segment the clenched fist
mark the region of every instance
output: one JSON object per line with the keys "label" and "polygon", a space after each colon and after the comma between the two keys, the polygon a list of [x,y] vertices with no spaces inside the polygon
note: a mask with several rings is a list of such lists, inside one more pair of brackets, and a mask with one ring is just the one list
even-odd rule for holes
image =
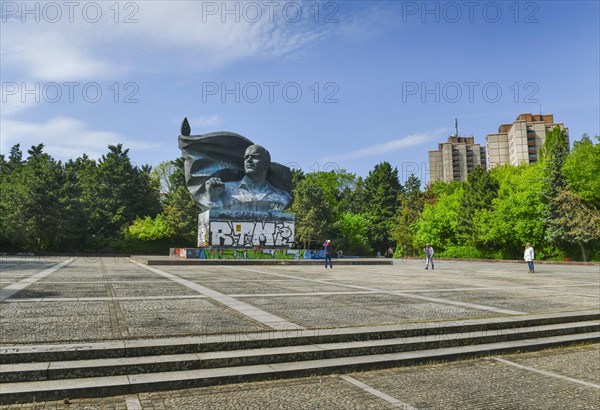
{"label": "clenched fist", "polygon": [[206,188],[206,191],[211,202],[215,202],[215,201],[219,200],[223,193],[225,188],[225,186],[221,179],[217,177],[214,177],[207,180],[205,184]]}

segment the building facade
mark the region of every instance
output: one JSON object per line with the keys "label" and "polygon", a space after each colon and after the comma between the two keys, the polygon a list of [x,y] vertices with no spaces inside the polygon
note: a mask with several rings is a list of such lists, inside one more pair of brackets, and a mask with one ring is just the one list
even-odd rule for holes
{"label": "building facade", "polygon": [[508,163],[515,166],[524,163],[532,164],[538,161],[539,157],[540,151],[545,141],[547,132],[552,130],[556,126],[565,131],[568,143],[568,128],[564,128],[564,124],[554,122],[553,114],[536,114],[526,113],[518,116],[514,123],[510,124],[501,124],[496,134],[488,134],[486,137],[486,149],[487,169],[489,170],[496,166]]}
{"label": "building facade", "polygon": [[447,142],[438,144],[438,150],[429,151],[430,177],[430,182],[440,181],[449,182],[455,180],[466,180],[468,174],[474,170],[477,166],[482,166],[485,170],[487,162],[485,148],[475,143],[473,136],[468,137],[450,136]]}

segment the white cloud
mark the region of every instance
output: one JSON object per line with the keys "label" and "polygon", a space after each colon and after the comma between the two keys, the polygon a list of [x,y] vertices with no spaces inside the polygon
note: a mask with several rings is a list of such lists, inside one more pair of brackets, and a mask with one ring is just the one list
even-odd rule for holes
{"label": "white cloud", "polygon": [[435,138],[442,130],[438,130],[431,134],[415,134],[374,145],[349,152],[323,158],[322,162],[331,161],[350,160],[355,159],[378,155],[385,154],[405,148],[425,143]]}
{"label": "white cloud", "polygon": [[5,86],[7,90],[9,84],[5,83],[2,86],[2,100],[0,103],[0,120],[4,121],[5,117],[13,116],[19,113],[30,109],[38,105],[34,98],[22,98],[19,90],[20,84],[10,84],[12,90],[17,90],[10,93],[15,92],[13,95],[6,95],[9,93],[5,90]]}
{"label": "white cloud", "polygon": [[93,158],[98,158],[107,152],[107,145],[123,143],[124,147],[139,150],[159,149],[162,145],[130,140],[114,132],[90,130],[84,122],[68,117],[58,117],[43,123],[37,123],[4,119],[0,131],[1,150],[6,153],[11,146],[19,142],[24,151],[33,145],[44,143],[45,150],[55,158],[64,160],[78,157],[84,153]]}
{"label": "white cloud", "polygon": [[[73,14],[74,22],[69,22],[68,11],[64,6],[62,18],[54,24],[43,19],[37,24],[30,15],[25,23],[16,18],[10,18],[3,24],[0,42],[4,76],[17,77],[10,80],[26,78],[33,81],[80,81],[118,78],[126,74],[154,71],[171,72],[183,69],[192,69],[197,72],[217,69],[249,57],[277,57],[295,52],[324,35],[324,26],[314,24],[305,11],[305,17],[298,23],[291,23],[282,18],[283,1],[278,7],[271,22],[267,10],[263,9],[261,18],[254,23],[252,10],[244,10],[245,2],[146,1],[140,2],[118,3],[120,8],[118,22],[115,22],[115,2],[96,2],[102,9],[102,18],[94,24],[83,19],[81,8]],[[206,2],[219,8],[236,6],[240,8],[238,22],[235,15],[225,14],[220,10],[214,15],[207,13]],[[138,22],[124,23],[127,16]]]}
{"label": "white cloud", "polygon": [[128,70],[125,65],[117,62],[114,63],[97,55],[97,48],[89,41],[88,36],[72,28],[62,31],[57,30],[59,26],[52,30],[48,29],[43,30],[44,25],[39,24],[31,26],[23,24],[5,24],[1,44],[4,69],[14,69],[13,76],[19,76],[19,80],[25,78],[35,81],[58,81],[56,82],[106,79],[121,75]]}
{"label": "white cloud", "polygon": [[189,123],[191,128],[201,128],[215,126],[221,124],[221,119],[218,115],[214,114],[208,115],[203,115],[199,117],[192,118],[188,118]]}

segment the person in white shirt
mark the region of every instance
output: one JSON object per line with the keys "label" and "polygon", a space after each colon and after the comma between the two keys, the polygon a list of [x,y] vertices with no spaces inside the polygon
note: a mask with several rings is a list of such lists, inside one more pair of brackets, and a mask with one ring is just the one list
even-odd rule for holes
{"label": "person in white shirt", "polygon": [[534,250],[531,244],[532,243],[527,243],[525,248],[524,255],[524,259],[528,264],[529,269],[529,273],[534,273],[534,256],[535,258]]}

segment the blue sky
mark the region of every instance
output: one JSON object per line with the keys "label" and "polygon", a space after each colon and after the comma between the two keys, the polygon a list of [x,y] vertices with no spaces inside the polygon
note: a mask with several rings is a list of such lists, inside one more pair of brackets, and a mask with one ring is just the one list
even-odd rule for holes
{"label": "blue sky", "polygon": [[201,1],[70,2],[27,2],[2,0],[0,4],[2,99],[0,134],[2,154],[18,142],[24,149],[42,142],[56,159],[74,158],[84,153],[96,158],[105,153],[107,144],[124,143],[136,164],[156,164],[179,157],[177,139],[182,118],[189,117],[193,135],[222,130],[236,132],[268,148],[274,161],[299,167],[306,171],[339,168],[364,176],[378,163],[386,160],[399,169],[402,182],[413,172],[423,180],[427,180],[428,154],[454,130],[454,118],[458,118],[460,134],[473,135],[479,144],[502,123],[510,123],[522,112],[551,113],[570,129],[571,141],[585,134],[600,135],[600,10],[598,1],[527,1],[423,2],[404,1],[270,2]]}

